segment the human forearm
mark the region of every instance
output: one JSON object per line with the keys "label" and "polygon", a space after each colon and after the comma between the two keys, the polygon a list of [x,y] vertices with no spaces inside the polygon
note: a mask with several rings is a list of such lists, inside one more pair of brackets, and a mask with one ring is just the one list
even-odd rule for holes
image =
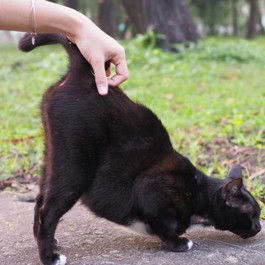
{"label": "human forearm", "polygon": [[[35,0],[36,12],[35,16],[36,22],[37,32],[41,33],[48,32],[61,32],[69,35],[76,30],[74,28],[78,28],[78,24],[82,24],[85,23],[92,28],[96,28],[96,26],[86,17],[80,13],[72,9],[46,1],[42,0]],[[0,29],[7,30],[26,31],[32,31],[33,25],[31,25],[30,20],[31,0],[0,0]]]}

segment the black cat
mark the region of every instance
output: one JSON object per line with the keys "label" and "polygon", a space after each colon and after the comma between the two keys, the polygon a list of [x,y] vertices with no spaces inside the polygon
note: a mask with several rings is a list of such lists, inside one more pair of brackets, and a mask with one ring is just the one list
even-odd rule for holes
{"label": "black cat", "polygon": [[70,64],[67,74],[58,82],[48,89],[44,96],[41,107],[45,136],[44,165],[40,185],[40,189],[35,208],[34,234],[38,244],[40,258],[44,265],[66,264],[66,257],[55,252],[55,241],[54,236],[57,224],[60,218],[81,198],[83,203],[97,215],[119,224],[136,228],[139,222],[145,227],[145,231],[156,235],[165,242],[170,250],[180,252],[189,250],[192,246],[192,241],[180,236],[192,223],[201,223],[205,225],[212,225],[219,230],[228,230],[246,239],[257,234],[262,229],[259,221],[260,209],[256,201],[245,188],[242,182],[242,173],[239,165],[234,165],[224,180],[208,177],[193,166],[191,162],[173,149],[167,132],[157,117],[147,108],[132,101],[117,87],[110,87],[108,95],[103,97],[98,95],[91,67],[81,55],[76,47],[65,36],[57,34],[40,34],[36,36],[36,44],[32,47],[30,34],[26,34],[21,40],[19,46],[22,51],[29,51],[40,45],[59,43],[63,45],[69,54]]}

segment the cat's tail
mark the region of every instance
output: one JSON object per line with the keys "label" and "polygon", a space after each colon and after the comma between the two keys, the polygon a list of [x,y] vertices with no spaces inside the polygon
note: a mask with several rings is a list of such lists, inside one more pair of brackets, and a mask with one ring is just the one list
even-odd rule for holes
{"label": "cat's tail", "polygon": [[34,45],[32,39],[32,34],[30,33],[26,33],[20,40],[18,46],[21,51],[28,52],[40,46],[54,44],[61,44],[65,49],[68,54],[70,62],[70,63],[69,67],[73,69],[84,70],[87,68],[92,69],[91,66],[82,55],[76,45],[71,42],[64,34],[51,33],[37,34],[35,37],[34,35],[35,41]]}

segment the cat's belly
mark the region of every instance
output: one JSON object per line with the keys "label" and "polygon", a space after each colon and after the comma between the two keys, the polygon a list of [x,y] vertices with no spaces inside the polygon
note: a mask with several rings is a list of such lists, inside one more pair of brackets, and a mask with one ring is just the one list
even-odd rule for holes
{"label": "cat's belly", "polygon": [[146,236],[150,236],[154,235],[152,234],[150,226],[142,221],[136,220],[134,221],[129,225],[125,227],[132,231],[138,234]]}

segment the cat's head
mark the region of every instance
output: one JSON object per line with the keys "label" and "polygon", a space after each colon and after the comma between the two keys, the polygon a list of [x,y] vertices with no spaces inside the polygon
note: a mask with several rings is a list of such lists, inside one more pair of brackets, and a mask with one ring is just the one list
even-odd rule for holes
{"label": "cat's head", "polygon": [[256,235],[261,229],[260,220],[259,221],[260,213],[260,208],[257,202],[253,196],[248,192],[244,186],[242,178],[242,168],[238,165],[233,165],[228,174],[226,178],[225,184],[220,188],[218,199],[218,203],[215,214],[215,228],[223,230],[228,230],[234,233],[243,238],[248,238]]}

